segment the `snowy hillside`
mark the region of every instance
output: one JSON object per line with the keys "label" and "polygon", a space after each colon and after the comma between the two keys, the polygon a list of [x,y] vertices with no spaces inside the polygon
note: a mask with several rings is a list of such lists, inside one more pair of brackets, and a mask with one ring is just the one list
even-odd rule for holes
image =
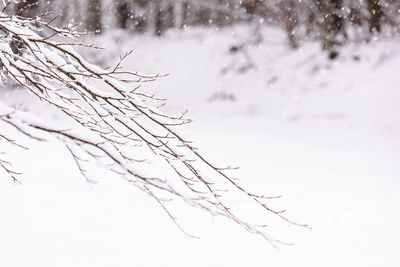
{"label": "snowy hillside", "polygon": [[[284,195],[281,199],[273,200],[273,206],[287,210],[287,216],[314,228],[308,231],[279,221],[271,222],[270,232],[274,237],[295,244],[275,249],[262,239],[245,231],[227,220],[213,218],[203,212],[177,205],[175,214],[186,229],[201,239],[190,239],[177,229],[154,201],[117,177],[104,175],[100,169],[96,170],[99,184],[89,186],[80,175],[66,149],[56,141],[45,143],[31,143],[28,151],[10,147],[7,151],[8,158],[24,175],[22,186],[15,185],[0,171],[0,266],[175,266],[294,266],[298,267],[341,266],[399,266],[400,262],[396,254],[400,231],[400,211],[396,208],[400,200],[400,165],[398,161],[400,154],[400,77],[397,73],[400,66],[399,40],[384,40],[345,47],[337,61],[329,61],[317,43],[304,43],[299,51],[289,49],[284,33],[276,29],[266,29],[262,34],[262,41],[257,43],[248,27],[237,27],[217,31],[193,29],[189,32],[170,32],[162,39],[146,36],[132,36],[116,31],[104,34],[96,42],[107,49],[100,54],[85,52],[88,60],[106,66],[113,63],[122,52],[133,49],[133,53],[124,64],[126,68],[147,73],[170,74],[144,86],[141,90],[169,99],[164,111],[174,113],[189,109],[188,115],[196,121],[183,129],[214,162],[241,166],[237,173],[243,183],[255,191],[269,195]],[[9,104],[24,103],[24,108],[49,120],[61,120],[59,114],[20,89],[2,89],[0,98]],[[242,45],[254,41],[250,46]]]}

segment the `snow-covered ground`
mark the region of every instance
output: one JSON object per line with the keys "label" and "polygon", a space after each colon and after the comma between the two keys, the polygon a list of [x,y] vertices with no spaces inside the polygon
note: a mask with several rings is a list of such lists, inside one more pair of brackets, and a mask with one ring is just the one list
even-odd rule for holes
{"label": "snow-covered ground", "polygon": [[[278,239],[294,243],[276,250],[261,238],[249,234],[235,224],[189,208],[181,208],[175,212],[183,226],[201,239],[190,239],[179,231],[153,200],[121,180],[102,176],[98,185],[88,185],[80,175],[66,149],[58,142],[32,143],[28,151],[7,147],[8,157],[24,175],[22,186],[13,185],[4,173],[0,173],[0,266],[265,266],[302,266],[306,267],[335,266],[400,266],[397,243],[400,238],[400,210],[396,207],[400,202],[400,114],[398,110],[400,103],[400,53],[399,40],[384,40],[346,47],[337,61],[329,62],[316,43],[305,43],[299,51],[290,51],[285,42],[285,35],[278,30],[265,29],[262,42],[243,47],[244,43],[254,41],[253,33],[243,26],[218,32],[196,28],[186,33],[170,33],[162,39],[140,36],[130,36],[120,32],[107,33],[97,43],[108,48],[100,55],[87,53],[88,59],[106,66],[125,50],[133,49],[134,53],[125,64],[127,68],[148,73],[170,73],[167,77],[144,85],[143,90],[168,98],[167,112],[178,112],[189,108],[189,116],[196,121],[183,129],[213,161],[241,166],[237,174],[248,187],[268,195],[284,195],[282,199],[273,200],[273,205],[288,209],[288,216],[314,228],[307,230],[282,223],[271,227],[270,233]],[[24,102],[26,108],[49,120],[60,119],[59,115],[20,90],[1,90],[1,100],[9,104]]]}

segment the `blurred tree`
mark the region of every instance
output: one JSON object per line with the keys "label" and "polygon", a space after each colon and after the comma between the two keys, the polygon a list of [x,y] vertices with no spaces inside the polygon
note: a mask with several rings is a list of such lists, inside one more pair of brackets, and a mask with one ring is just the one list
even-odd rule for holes
{"label": "blurred tree", "polygon": [[281,0],[280,2],[281,18],[281,22],[287,34],[290,46],[294,49],[298,47],[295,32],[298,21],[296,9],[296,5],[295,1],[291,0]]}
{"label": "blurred tree", "polygon": [[116,4],[116,14],[118,27],[125,29],[126,29],[128,25],[127,25],[129,20],[132,15],[132,8],[130,4],[127,0],[118,0],[120,1],[116,1],[115,6]]}
{"label": "blurred tree", "polygon": [[345,23],[343,12],[344,7],[343,4],[343,0],[314,0],[317,7],[320,12],[320,16],[322,16],[321,39],[322,44],[322,48],[329,51],[329,59],[335,59],[339,53],[337,47],[343,44],[347,36],[344,25]]}
{"label": "blurred tree", "polygon": [[87,9],[86,26],[88,30],[93,32],[100,33],[100,32],[102,28],[102,21],[101,23],[102,15],[102,1],[100,0],[88,0]]}
{"label": "blurred tree", "polygon": [[182,28],[184,24],[184,3],[182,0],[178,0],[174,2],[173,7],[173,23],[175,28],[178,29]]}
{"label": "blurred tree", "polygon": [[380,32],[381,30],[381,25],[383,17],[383,14],[381,6],[381,2],[378,0],[367,0],[368,10],[370,14],[369,24],[369,28],[370,32]]}

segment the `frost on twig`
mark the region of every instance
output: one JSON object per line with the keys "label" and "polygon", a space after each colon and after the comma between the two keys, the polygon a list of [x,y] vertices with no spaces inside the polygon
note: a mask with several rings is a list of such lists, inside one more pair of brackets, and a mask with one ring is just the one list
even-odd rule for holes
{"label": "frost on twig", "polygon": [[[169,198],[181,199],[190,205],[205,210],[212,214],[226,217],[237,223],[249,232],[259,234],[269,241],[275,243],[262,226],[257,225],[236,214],[235,207],[225,202],[225,194],[243,194],[257,206],[289,223],[305,227],[284,217],[282,212],[270,208],[267,202],[270,198],[249,192],[234,179],[227,175],[227,171],[233,169],[220,167],[212,163],[185,137],[178,132],[179,126],[189,123],[190,119],[185,118],[185,113],[177,116],[166,115],[156,108],[164,101],[152,95],[147,95],[136,90],[139,83],[157,79],[160,75],[146,75],[121,69],[120,62],[113,68],[103,69],[88,62],[72,48],[71,44],[80,33],[74,31],[73,27],[57,28],[39,17],[30,19],[0,14],[0,64],[2,80],[12,79],[41,100],[55,107],[74,120],[74,127],[58,128],[44,122],[30,114],[0,105],[0,123],[4,123],[12,126],[30,138],[41,140],[48,135],[53,136],[65,144],[82,175],[90,182],[95,182],[87,173],[86,161],[93,160],[105,162],[105,168],[121,177],[156,200],[176,225],[183,231],[181,226],[168,208],[163,197],[166,193]],[[154,176],[143,171],[151,156],[166,163],[174,174],[174,178]],[[16,182],[18,173],[12,170],[9,162],[1,159],[0,164]],[[12,143],[16,142],[0,134],[0,139]],[[222,181],[229,185],[226,189],[217,185]],[[121,61],[129,54],[121,56]],[[57,36],[57,41],[52,39]]]}

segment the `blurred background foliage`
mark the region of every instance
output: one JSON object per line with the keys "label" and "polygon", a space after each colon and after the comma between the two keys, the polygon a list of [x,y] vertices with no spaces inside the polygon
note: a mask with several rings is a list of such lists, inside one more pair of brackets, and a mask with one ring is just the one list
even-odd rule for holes
{"label": "blurred background foliage", "polygon": [[48,12],[53,16],[59,16],[58,23],[62,24],[71,23],[81,23],[81,30],[94,31],[100,33],[106,29],[122,28],[134,34],[152,34],[156,36],[161,36],[170,29],[184,30],[194,26],[214,27],[218,29],[240,23],[253,24],[255,32],[266,25],[280,27],[287,32],[287,43],[294,49],[300,47],[302,43],[308,40],[316,40],[320,41],[322,49],[327,50],[329,56],[332,60],[338,56],[341,46],[353,42],[367,42],[378,35],[385,37],[395,36],[399,33],[400,17],[400,1],[396,0],[255,0],[101,0],[20,0],[15,2],[11,9],[16,14],[27,17],[31,17]]}

